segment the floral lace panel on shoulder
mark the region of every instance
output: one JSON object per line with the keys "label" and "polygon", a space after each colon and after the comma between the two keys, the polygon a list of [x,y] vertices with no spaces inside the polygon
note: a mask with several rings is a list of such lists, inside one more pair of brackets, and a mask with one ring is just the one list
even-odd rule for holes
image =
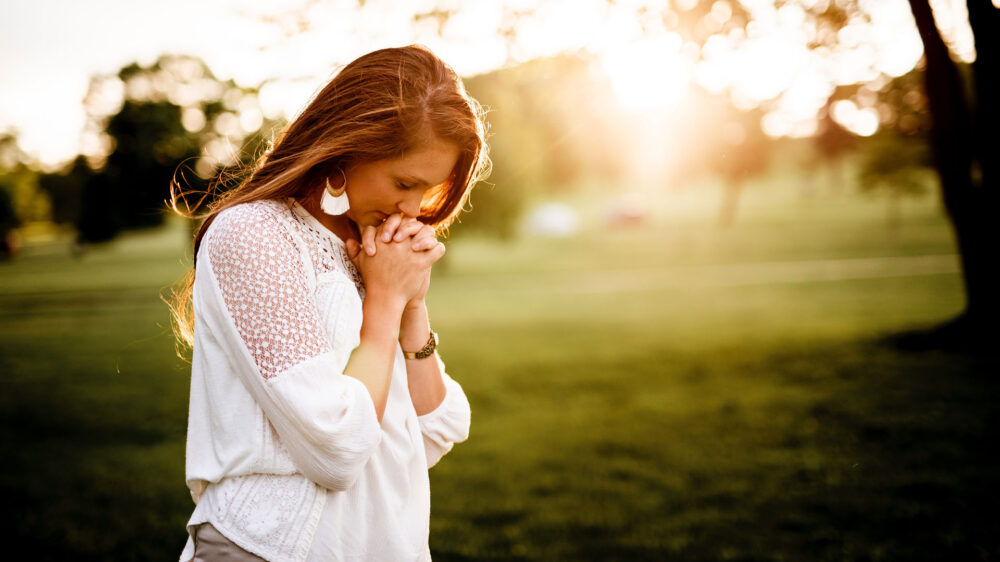
{"label": "floral lace panel on shoulder", "polygon": [[226,306],[234,320],[237,329],[264,378],[270,378],[307,359],[331,350],[332,346],[322,325],[313,295],[307,282],[307,274],[297,246],[273,207],[261,202],[238,204],[221,212],[212,223],[204,241],[214,275],[218,282]]}
{"label": "floral lace panel on shoulder", "polygon": [[317,274],[336,270],[342,272],[355,284],[360,296],[364,297],[364,284],[363,279],[359,271],[350,259],[343,244],[334,241],[329,233],[318,231],[315,226],[304,220],[293,209],[287,209],[302,235],[306,240],[310,256],[315,266]]}

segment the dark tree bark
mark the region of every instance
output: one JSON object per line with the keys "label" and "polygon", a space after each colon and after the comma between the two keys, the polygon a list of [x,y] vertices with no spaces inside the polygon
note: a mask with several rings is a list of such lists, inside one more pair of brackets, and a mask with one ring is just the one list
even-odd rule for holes
{"label": "dark tree bark", "polygon": [[930,334],[921,344],[965,347],[985,342],[990,322],[998,318],[997,299],[999,268],[991,268],[991,234],[990,213],[996,212],[998,151],[997,136],[1000,132],[1000,94],[997,87],[997,78],[1000,73],[1000,11],[992,6],[990,0],[968,0],[970,20],[975,37],[977,59],[973,66],[972,90],[968,96],[959,68],[951,58],[938,30],[928,0],[909,0],[925,52],[925,90],[933,123],[930,138],[936,167],[940,177],[943,203],[952,224],[961,260],[967,307],[958,318]]}

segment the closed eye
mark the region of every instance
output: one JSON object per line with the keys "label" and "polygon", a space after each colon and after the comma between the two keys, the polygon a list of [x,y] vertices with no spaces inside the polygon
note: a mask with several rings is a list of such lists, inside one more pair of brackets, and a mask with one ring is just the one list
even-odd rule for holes
{"label": "closed eye", "polygon": [[432,186],[428,181],[421,178],[396,176],[395,179],[399,188],[405,190],[410,190],[422,187],[430,188]]}

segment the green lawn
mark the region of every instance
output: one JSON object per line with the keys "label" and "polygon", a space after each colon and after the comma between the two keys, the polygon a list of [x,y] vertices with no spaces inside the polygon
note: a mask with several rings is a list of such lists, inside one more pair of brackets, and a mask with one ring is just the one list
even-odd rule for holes
{"label": "green lawn", "polygon": [[[887,229],[880,203],[840,196],[770,198],[750,192],[737,224],[718,229],[707,215],[658,213],[649,226],[606,232],[593,222],[571,240],[523,239],[509,243],[457,237],[432,284],[429,305],[449,372],[465,389],[473,409],[472,435],[432,469],[431,545],[436,560],[987,560],[1000,558],[999,519],[988,499],[996,494],[997,361],[937,353],[904,354],[878,343],[883,335],[944,320],[961,310],[963,299],[950,230],[931,199],[905,204],[896,230]],[[12,263],[0,264],[0,370],[12,384],[1,398],[7,529],[38,559],[172,560],[180,553],[191,508],[183,472],[189,366],[174,355],[167,308],[158,298],[189,264],[184,226],[174,222],[162,230],[132,234],[75,260],[59,242],[32,247]]]}

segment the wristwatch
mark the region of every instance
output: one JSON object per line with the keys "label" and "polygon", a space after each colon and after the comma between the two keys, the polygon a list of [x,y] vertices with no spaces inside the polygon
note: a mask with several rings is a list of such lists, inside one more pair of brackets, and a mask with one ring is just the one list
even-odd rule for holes
{"label": "wristwatch", "polygon": [[403,354],[406,359],[422,359],[428,357],[434,353],[438,343],[438,336],[432,329],[428,341],[422,349],[416,352],[409,352],[403,351]]}

